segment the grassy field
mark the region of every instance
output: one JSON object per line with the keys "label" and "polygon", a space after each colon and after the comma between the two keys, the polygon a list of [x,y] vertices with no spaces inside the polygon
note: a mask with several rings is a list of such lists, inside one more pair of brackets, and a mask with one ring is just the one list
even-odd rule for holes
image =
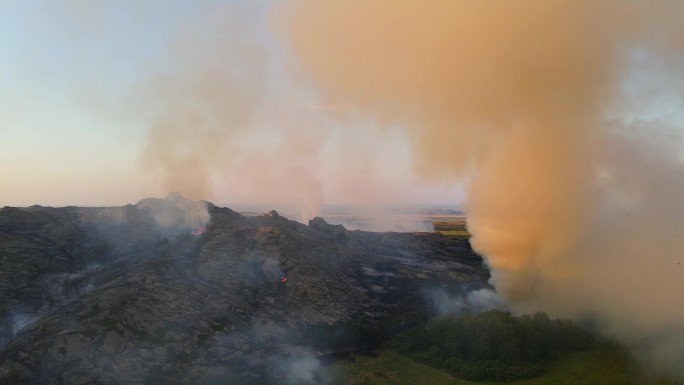
{"label": "grassy field", "polygon": [[492,385],[499,384],[524,385],[677,385],[675,382],[638,374],[635,365],[623,351],[609,347],[602,347],[589,351],[573,354],[550,364],[542,375],[532,379],[505,383],[485,382],[474,382],[457,379],[447,372],[424,365],[392,351],[384,351],[377,357],[357,357],[356,363],[338,362],[329,367],[332,377],[337,379],[334,385]]}
{"label": "grassy field", "polygon": [[431,218],[432,223],[435,231],[440,233],[444,235],[453,236],[460,236],[469,237],[470,235],[466,228],[466,222],[465,217],[459,216],[455,216],[453,217],[435,217]]}

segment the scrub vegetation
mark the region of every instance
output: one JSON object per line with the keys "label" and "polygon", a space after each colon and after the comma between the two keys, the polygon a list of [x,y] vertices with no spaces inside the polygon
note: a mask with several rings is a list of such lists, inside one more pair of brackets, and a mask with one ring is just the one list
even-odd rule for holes
{"label": "scrub vegetation", "polygon": [[415,360],[434,367],[445,369],[461,378],[480,381],[484,380],[507,381],[534,377],[542,372],[545,364],[568,353],[586,350],[596,342],[594,336],[578,327],[569,320],[551,319],[544,313],[516,317],[507,312],[496,310],[492,310],[473,315],[467,314],[457,317],[445,317],[414,328],[397,336],[390,345],[396,350]]}
{"label": "scrub vegetation", "polygon": [[444,218],[433,218],[432,223],[435,231],[440,233],[444,235],[452,236],[469,237],[470,233],[467,231],[465,218],[460,217],[448,217]]}

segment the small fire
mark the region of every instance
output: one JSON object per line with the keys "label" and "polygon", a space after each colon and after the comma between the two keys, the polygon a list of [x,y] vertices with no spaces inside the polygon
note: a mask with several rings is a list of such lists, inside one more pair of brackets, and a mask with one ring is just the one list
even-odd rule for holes
{"label": "small fire", "polygon": [[281,271],[276,280],[276,282],[279,281],[284,284],[285,283],[287,283],[287,279],[286,275],[282,272]]}
{"label": "small fire", "polygon": [[204,226],[200,226],[193,230],[192,234],[199,237],[205,233],[206,229]]}

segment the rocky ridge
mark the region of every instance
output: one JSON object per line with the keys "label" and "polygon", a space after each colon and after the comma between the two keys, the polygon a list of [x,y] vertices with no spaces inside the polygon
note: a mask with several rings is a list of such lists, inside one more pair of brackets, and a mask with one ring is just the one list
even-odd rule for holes
{"label": "rocky ridge", "polygon": [[[478,288],[487,286],[488,273],[480,258],[472,252],[466,239],[431,233],[376,233],[348,230],[317,217],[305,225],[272,213],[247,218],[229,209],[170,195],[166,200],[145,200],[137,205],[109,208],[16,208],[6,207],[0,210],[0,376],[0,383],[35,384],[132,384],[209,383],[212,379],[277,378],[283,359],[305,355],[317,357],[373,347],[391,328],[401,328],[408,321],[432,311],[423,291],[436,286]],[[166,205],[175,211],[158,220]],[[200,206],[208,215],[195,213]]]}

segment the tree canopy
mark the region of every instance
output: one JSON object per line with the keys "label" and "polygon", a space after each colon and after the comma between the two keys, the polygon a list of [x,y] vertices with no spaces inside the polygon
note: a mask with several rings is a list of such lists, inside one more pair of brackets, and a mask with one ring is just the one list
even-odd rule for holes
{"label": "tree canopy", "polygon": [[531,315],[513,316],[510,312],[492,310],[475,314],[466,314],[456,317],[444,317],[416,327],[395,337],[392,343],[393,348],[402,353],[428,365],[447,369],[459,377],[472,380],[489,380],[502,381],[533,377],[541,373],[544,363],[554,359],[567,352],[578,351],[589,347],[593,342],[593,336],[569,320],[561,319],[550,319],[544,312]]}

